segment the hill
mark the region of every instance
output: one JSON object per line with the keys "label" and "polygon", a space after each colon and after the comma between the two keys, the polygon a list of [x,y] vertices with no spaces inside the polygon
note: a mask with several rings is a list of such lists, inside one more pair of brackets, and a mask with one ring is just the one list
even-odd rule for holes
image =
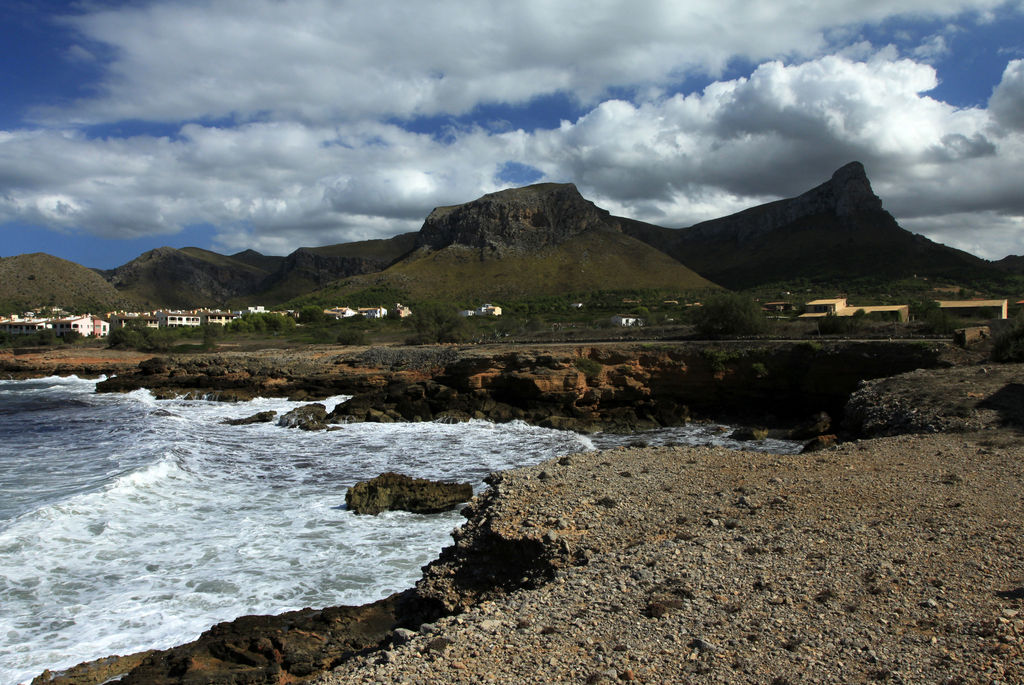
{"label": "hill", "polygon": [[0,259],[0,313],[18,313],[46,306],[59,306],[71,311],[99,313],[114,309],[134,307],[134,301],[124,293],[119,292],[98,273],[81,265],[43,253],[31,253]]}
{"label": "hill", "polygon": [[1009,255],[1000,260],[993,262],[993,266],[1005,272],[1020,275],[1024,275],[1024,256],[1014,255]]}
{"label": "hill", "polygon": [[105,274],[110,283],[121,292],[137,301],[145,308],[171,307],[184,308],[203,306],[222,306],[230,299],[252,293],[269,274],[253,259],[244,260],[193,247],[178,249],[162,247],[145,253],[139,257]]}
{"label": "hill", "polygon": [[624,224],[625,232],[675,257],[702,275],[729,288],[738,289],[801,279],[814,283],[847,285],[861,279],[896,280],[916,276],[941,278],[961,283],[1000,275],[989,262],[902,229],[874,193],[861,163],[853,162],[836,171],[829,181],[799,196],[754,207],[729,216],[705,222],[683,229],[669,229],[631,222]]}
{"label": "hill", "polygon": [[427,218],[416,238],[416,250],[380,273],[353,278],[341,285],[323,290],[321,296],[342,298],[347,293],[371,287],[383,287],[409,293],[415,299],[489,300],[619,289],[654,288],[684,291],[718,287],[669,256],[621,231],[622,221],[582,197],[574,185],[548,183],[500,191],[461,205],[436,208]]}
{"label": "hill", "polygon": [[412,250],[415,245],[416,233],[405,233],[389,239],[360,241],[312,248],[299,248],[283,259],[275,271],[267,276],[259,285],[257,293],[269,302],[278,303],[306,294],[342,278],[381,271]]}

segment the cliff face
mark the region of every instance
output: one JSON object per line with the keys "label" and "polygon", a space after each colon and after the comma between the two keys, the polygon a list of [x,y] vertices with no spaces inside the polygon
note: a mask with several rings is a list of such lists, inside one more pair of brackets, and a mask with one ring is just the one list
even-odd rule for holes
{"label": "cliff face", "polygon": [[427,218],[418,237],[417,246],[438,249],[454,245],[488,249],[497,252],[527,252],[551,245],[558,245],[577,235],[596,228],[615,226],[609,214],[581,196],[574,184],[556,184],[548,183],[501,191],[489,194],[466,204],[434,209]]}
{"label": "cliff face", "polygon": [[847,399],[861,380],[941,365],[941,347],[880,343],[840,343],[824,346],[802,343],[757,347],[746,343],[709,346],[670,344],[648,347],[628,344],[484,351],[474,347],[461,354],[450,350],[430,356],[417,349],[376,350],[359,355],[316,358],[280,357],[262,359],[224,354],[142,362],[136,372],[105,380],[96,387],[99,392],[126,392],[145,386],[161,398],[191,393],[225,399],[247,399],[257,395],[314,400],[338,394],[353,394],[353,399],[337,407],[327,421],[401,421],[478,418],[499,421],[521,420],[554,428],[633,430],[681,424],[693,415],[721,418],[732,417],[763,422],[794,423],[822,410],[838,418]]}
{"label": "cliff face", "polygon": [[875,195],[863,166],[860,162],[851,162],[836,171],[830,180],[794,198],[775,202],[745,210],[736,214],[697,224],[684,232],[684,240],[732,240],[741,243],[755,237],[769,233],[809,217],[824,216],[836,217],[839,226],[848,230],[854,227],[851,217],[866,213],[883,212],[881,199]]}
{"label": "cliff face", "polygon": [[624,221],[623,231],[673,256],[705,277],[728,288],[739,289],[803,279],[832,286],[852,287],[859,280],[901,279],[917,275],[957,280],[999,276],[1000,272],[985,261],[967,253],[933,242],[903,229],[875,195],[862,163],[852,162],[837,170],[830,180],[798,196],[747,209],[736,214],[675,230]]}

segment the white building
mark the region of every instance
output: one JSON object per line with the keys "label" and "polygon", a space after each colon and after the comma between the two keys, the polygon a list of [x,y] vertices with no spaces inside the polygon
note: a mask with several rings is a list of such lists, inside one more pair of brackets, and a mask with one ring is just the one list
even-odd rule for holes
{"label": "white building", "polygon": [[336,307],[329,309],[324,309],[323,312],[326,316],[338,319],[350,318],[358,315],[359,312],[347,306],[342,306],[340,307]]}
{"label": "white building", "polygon": [[643,320],[638,317],[630,315],[616,315],[610,318],[613,325],[625,327],[639,327],[644,325]]}
{"label": "white building", "polygon": [[485,304],[476,309],[476,314],[480,316],[502,316],[502,311],[501,307],[490,304]]}
{"label": "white building", "polygon": [[217,311],[207,311],[200,312],[200,315],[202,324],[220,325],[223,326],[240,317],[233,312]]}
{"label": "white building", "polygon": [[62,337],[70,332],[74,332],[84,337],[103,337],[108,335],[110,330],[110,323],[92,315],[85,315],[83,316],[52,320],[53,328],[56,335]]}
{"label": "white building", "polygon": [[359,308],[357,312],[366,318],[373,319],[381,319],[386,318],[388,314],[388,310],[383,307],[369,307],[365,308]]}
{"label": "white building", "polygon": [[155,314],[158,318],[160,327],[197,327],[201,325],[201,316],[195,312],[169,311],[162,311]]}
{"label": "white building", "polygon": [[13,335],[27,335],[36,333],[42,330],[53,328],[53,324],[48,320],[31,318],[31,319],[15,316],[9,321],[0,323],[0,331]]}

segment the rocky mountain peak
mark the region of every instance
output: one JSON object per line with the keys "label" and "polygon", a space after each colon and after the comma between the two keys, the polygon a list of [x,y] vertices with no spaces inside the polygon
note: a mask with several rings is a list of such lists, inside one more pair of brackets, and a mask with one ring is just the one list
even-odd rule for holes
{"label": "rocky mountain peak", "polygon": [[595,228],[613,225],[608,212],[582,197],[574,184],[544,183],[487,194],[476,200],[460,205],[435,208],[427,218],[417,238],[417,247],[439,249],[452,245],[458,245],[491,250],[497,253],[510,252],[527,252],[546,246],[561,244],[572,237]]}
{"label": "rocky mountain peak", "polygon": [[796,197],[778,201],[756,207],[722,218],[700,223],[688,230],[688,239],[733,239],[742,242],[810,217],[828,215],[836,217],[842,226],[852,226],[851,218],[856,215],[883,211],[881,199],[874,193],[864,168],[860,162],[853,161],[836,170],[830,180]]}

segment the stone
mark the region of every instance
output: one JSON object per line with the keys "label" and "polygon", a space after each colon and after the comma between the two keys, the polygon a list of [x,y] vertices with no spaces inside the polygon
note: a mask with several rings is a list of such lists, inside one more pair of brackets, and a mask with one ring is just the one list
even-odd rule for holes
{"label": "stone", "polygon": [[472,486],[468,483],[451,483],[414,478],[401,474],[388,472],[368,481],[361,482],[350,488],[346,494],[346,507],[357,514],[376,514],[390,510],[401,510],[417,513],[436,513],[450,509],[472,498]]}
{"label": "stone", "polygon": [[278,425],[288,428],[298,428],[304,430],[321,430],[327,427],[327,414],[325,405],[318,403],[305,405],[292,410],[281,416],[278,421]]}
{"label": "stone", "polygon": [[223,424],[236,426],[239,425],[247,425],[257,423],[269,423],[277,416],[277,412],[272,410],[257,413],[248,417],[236,419],[229,419],[222,421]]}

